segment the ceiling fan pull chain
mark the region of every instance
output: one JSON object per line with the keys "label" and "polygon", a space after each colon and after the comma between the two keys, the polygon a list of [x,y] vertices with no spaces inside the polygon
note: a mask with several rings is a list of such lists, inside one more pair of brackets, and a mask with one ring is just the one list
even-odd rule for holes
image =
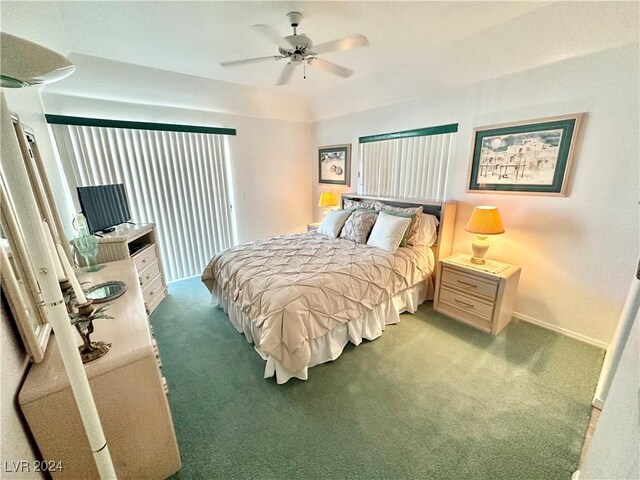
{"label": "ceiling fan pull chain", "polygon": [[303,61],[303,79],[306,79],[306,66],[307,62],[305,61]]}

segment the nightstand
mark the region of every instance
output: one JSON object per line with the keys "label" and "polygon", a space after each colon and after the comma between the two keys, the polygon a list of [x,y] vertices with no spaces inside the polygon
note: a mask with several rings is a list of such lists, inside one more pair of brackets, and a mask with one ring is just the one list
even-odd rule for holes
{"label": "nightstand", "polygon": [[317,232],[318,227],[320,226],[321,222],[316,222],[318,223],[311,223],[307,225],[307,232]]}
{"label": "nightstand", "polygon": [[434,309],[439,312],[450,317],[468,324],[493,335],[498,335],[511,322],[521,267],[499,262],[488,260],[486,266],[469,264],[470,255],[456,254],[442,260],[438,263],[437,280],[434,302]]}

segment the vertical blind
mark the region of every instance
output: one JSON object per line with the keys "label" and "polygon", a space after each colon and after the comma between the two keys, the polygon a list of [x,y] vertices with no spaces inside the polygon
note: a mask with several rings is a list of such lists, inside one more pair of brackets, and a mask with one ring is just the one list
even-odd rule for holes
{"label": "vertical blind", "polygon": [[75,193],[75,187],[115,183],[124,183],[133,219],[137,223],[156,222],[161,258],[168,281],[200,274],[212,256],[234,243],[233,221],[230,202],[230,190],[227,141],[225,135],[188,132],[55,124],[52,129],[64,164],[66,159],[74,178],[67,176],[71,190]]}
{"label": "vertical blind", "polygon": [[447,180],[450,161],[453,155],[457,124],[365,137],[361,137],[359,154],[361,162],[360,179],[358,186],[358,193],[364,195],[444,201],[447,194]]}

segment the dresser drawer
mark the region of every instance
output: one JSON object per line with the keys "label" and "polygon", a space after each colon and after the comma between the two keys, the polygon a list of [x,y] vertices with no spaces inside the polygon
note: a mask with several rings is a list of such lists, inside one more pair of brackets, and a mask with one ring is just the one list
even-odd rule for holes
{"label": "dresser drawer", "polygon": [[150,300],[150,301],[145,303],[145,305],[147,310],[147,314],[150,315],[158,306],[163,299],[167,296],[166,291],[167,290],[162,290],[162,291],[154,295]]}
{"label": "dresser drawer", "polygon": [[439,303],[444,303],[464,312],[486,319],[490,329],[494,305],[471,296],[442,287],[440,293]]}
{"label": "dresser drawer", "polygon": [[140,285],[143,292],[156,278],[160,276],[160,270],[159,263],[157,260],[144,269],[138,276]]}
{"label": "dresser drawer", "polygon": [[138,272],[142,272],[146,267],[150,265],[155,261],[157,261],[156,251],[154,245],[149,245],[136,253],[133,257],[136,268]]}
{"label": "dresser drawer", "polygon": [[442,282],[443,286],[448,286],[459,290],[463,290],[475,295],[486,297],[489,301],[493,301],[495,299],[498,289],[498,283],[469,275],[456,271],[445,266],[442,272]]}
{"label": "dresser drawer", "polygon": [[162,277],[159,277],[149,285],[143,292],[143,294],[145,305],[149,306],[156,303],[157,298],[164,298],[165,288],[162,282]]}

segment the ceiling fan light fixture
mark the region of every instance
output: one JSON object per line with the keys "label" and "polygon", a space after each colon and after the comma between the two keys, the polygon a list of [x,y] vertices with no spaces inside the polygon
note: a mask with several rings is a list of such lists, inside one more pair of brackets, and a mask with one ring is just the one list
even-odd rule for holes
{"label": "ceiling fan light fixture", "polygon": [[346,50],[367,45],[369,40],[363,35],[357,34],[341,39],[323,43],[315,46],[310,38],[304,34],[297,34],[297,28],[303,17],[300,12],[289,12],[286,16],[293,30],[293,34],[281,38],[275,30],[265,24],[258,24],[253,26],[260,34],[273,43],[277,45],[279,54],[271,57],[262,57],[222,62],[221,66],[234,66],[274,59],[289,59],[276,84],[283,85],[287,83],[295,66],[303,64],[303,78],[306,78],[306,64],[335,75],[346,78],[352,75],[354,71],[316,57],[317,55],[335,51]]}

